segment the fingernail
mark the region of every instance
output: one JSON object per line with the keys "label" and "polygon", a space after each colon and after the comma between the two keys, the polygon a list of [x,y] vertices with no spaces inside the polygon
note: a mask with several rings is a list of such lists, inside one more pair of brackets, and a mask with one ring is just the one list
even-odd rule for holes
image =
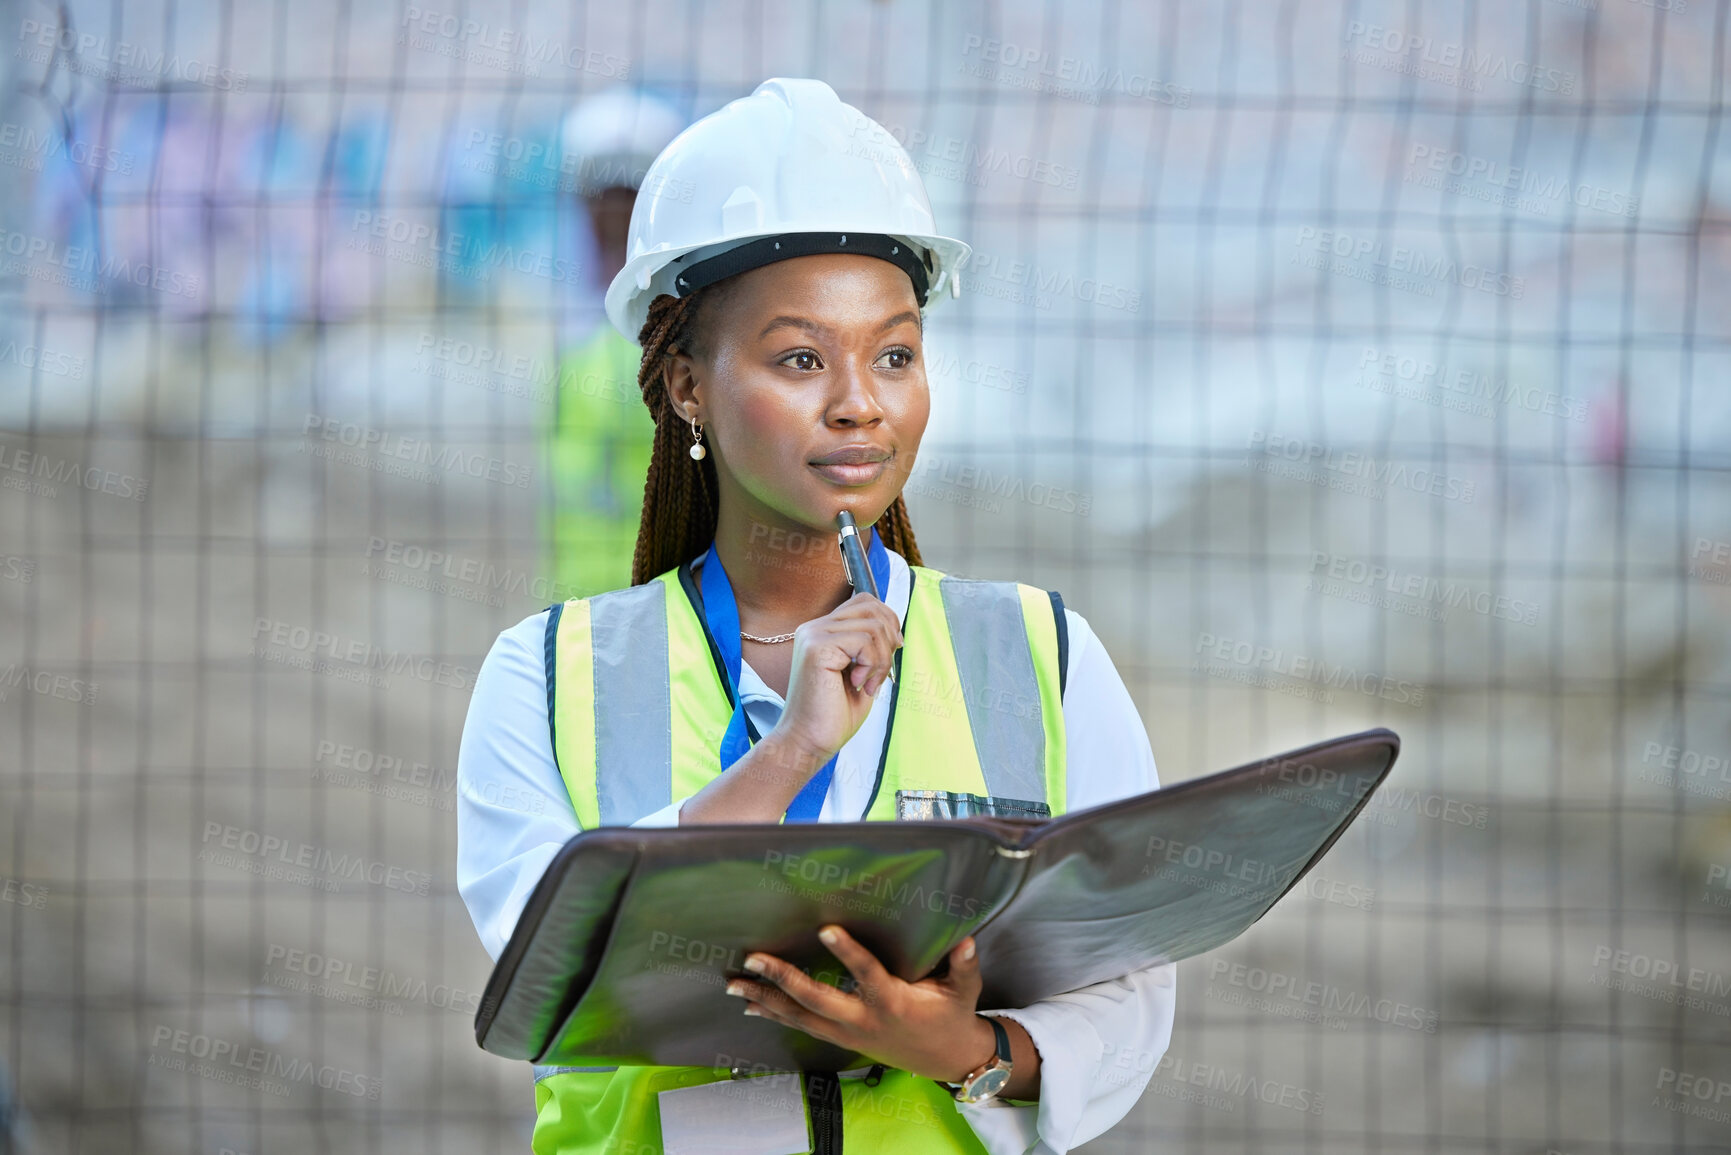
{"label": "fingernail", "polygon": [[761,959],[754,956],[750,956],[743,963],[744,969],[753,973],[764,973],[765,966]]}
{"label": "fingernail", "polygon": [[831,945],[838,941],[838,936],[833,928],[829,927],[825,927],[818,932],[818,937],[826,946]]}
{"label": "fingernail", "polygon": [[962,956],[964,960],[971,959],[975,956],[975,942],[970,938],[963,947]]}
{"label": "fingernail", "polygon": [[726,993],[729,995],[742,997],[747,993],[748,988],[746,983],[736,980],[728,983],[726,987]]}
{"label": "fingernail", "polygon": [[746,1016],[756,1017],[760,1017],[761,1013],[757,1007],[752,1004],[748,1004],[744,1009],[742,1013]]}

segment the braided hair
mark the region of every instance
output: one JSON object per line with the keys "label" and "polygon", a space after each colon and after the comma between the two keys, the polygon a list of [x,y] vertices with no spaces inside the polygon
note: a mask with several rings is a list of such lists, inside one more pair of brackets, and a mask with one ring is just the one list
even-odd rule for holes
{"label": "braided hair", "polygon": [[[714,539],[718,521],[720,494],[713,453],[698,461],[690,456],[687,439],[691,428],[673,408],[664,381],[664,367],[675,351],[701,356],[699,314],[730,287],[731,277],[679,299],[665,293],[654,297],[638,339],[642,352],[638,385],[656,426],[632,568],[632,586],[640,585],[704,552]],[[915,566],[922,562],[901,493],[874,525],[884,545]]]}

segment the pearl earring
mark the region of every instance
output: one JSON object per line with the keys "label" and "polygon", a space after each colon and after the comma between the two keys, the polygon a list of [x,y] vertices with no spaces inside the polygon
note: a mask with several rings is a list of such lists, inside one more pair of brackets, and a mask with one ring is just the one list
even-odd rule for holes
{"label": "pearl earring", "polygon": [[694,439],[694,443],[689,450],[690,456],[695,460],[702,460],[706,455],[706,449],[701,442],[701,426],[691,418]]}

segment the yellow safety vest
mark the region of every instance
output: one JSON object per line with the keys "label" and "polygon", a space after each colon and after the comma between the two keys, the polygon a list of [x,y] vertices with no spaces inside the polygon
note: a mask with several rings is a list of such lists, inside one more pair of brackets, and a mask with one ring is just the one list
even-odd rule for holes
{"label": "yellow safety vest", "polygon": [[546,573],[550,574],[559,596],[587,595],[629,586],[655,427],[636,383],[642,352],[608,324],[570,352],[561,365],[547,450],[550,506],[543,510],[543,541],[547,544]]}
{"label": "yellow safety vest", "polygon": [[[898,791],[925,790],[1033,803],[1055,816],[1065,811],[1066,769],[1062,698],[1068,642],[1062,603],[1057,593],[1018,583],[954,578],[925,566],[911,566],[911,587],[888,734],[865,820],[896,820]],[[553,750],[577,817],[584,828],[630,823],[697,791],[720,773],[718,746],[734,704],[701,612],[698,584],[687,563],[638,586],[551,606],[545,647]],[[658,1091],[730,1078],[726,1067],[536,1067],[537,1120],[531,1146],[542,1155],[605,1152],[612,1154],[661,1151]],[[945,1087],[902,1070],[873,1068],[871,1076],[839,1079],[843,1141],[852,1152],[985,1153]]]}

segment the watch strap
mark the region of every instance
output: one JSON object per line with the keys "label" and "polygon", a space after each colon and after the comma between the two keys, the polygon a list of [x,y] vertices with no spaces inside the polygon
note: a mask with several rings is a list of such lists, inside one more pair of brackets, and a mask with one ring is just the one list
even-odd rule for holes
{"label": "watch strap", "polygon": [[941,1084],[950,1090],[952,1096],[960,1101],[984,1101],[995,1096],[996,1092],[971,1100],[964,1100],[963,1096],[974,1081],[982,1077],[989,1071],[997,1069],[1010,1069],[1012,1062],[1012,1052],[1008,1033],[997,1017],[982,1014],[978,1017],[984,1018],[993,1028],[995,1049],[993,1055],[979,1068],[972,1072],[960,1084],[939,1080]]}
{"label": "watch strap", "polygon": [[997,1057],[1007,1066],[1013,1060],[1008,1032],[996,1016],[983,1016],[990,1024],[994,1031]]}

